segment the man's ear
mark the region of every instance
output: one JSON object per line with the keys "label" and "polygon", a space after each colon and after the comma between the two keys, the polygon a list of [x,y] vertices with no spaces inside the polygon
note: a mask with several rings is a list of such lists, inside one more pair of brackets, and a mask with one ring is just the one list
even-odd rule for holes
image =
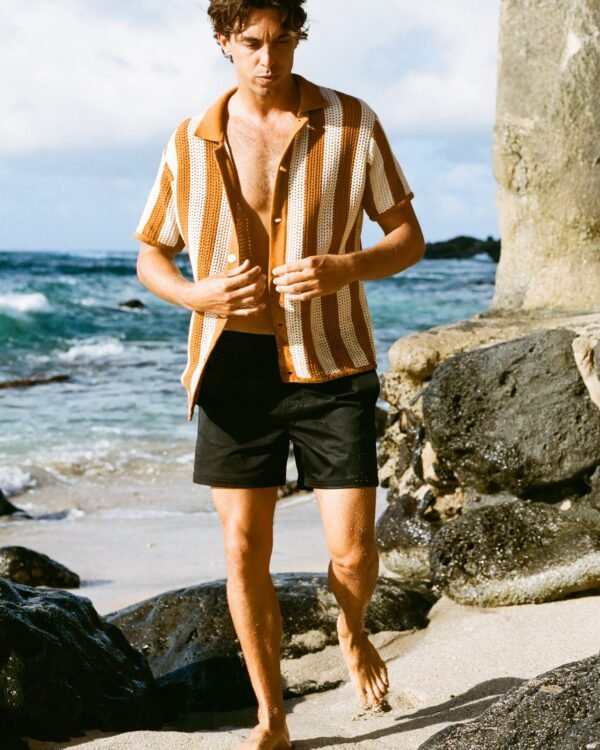
{"label": "man's ear", "polygon": [[231,57],[231,52],[229,40],[229,37],[221,33],[216,34],[217,41],[226,56]]}

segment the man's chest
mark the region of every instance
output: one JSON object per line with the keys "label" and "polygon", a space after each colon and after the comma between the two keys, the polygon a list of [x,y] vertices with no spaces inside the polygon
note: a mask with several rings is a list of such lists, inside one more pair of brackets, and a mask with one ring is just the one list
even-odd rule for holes
{"label": "man's chest", "polygon": [[239,189],[246,203],[259,214],[269,212],[275,180],[279,164],[292,135],[292,124],[284,121],[276,127],[260,128],[232,118],[227,124],[227,138],[238,179]]}

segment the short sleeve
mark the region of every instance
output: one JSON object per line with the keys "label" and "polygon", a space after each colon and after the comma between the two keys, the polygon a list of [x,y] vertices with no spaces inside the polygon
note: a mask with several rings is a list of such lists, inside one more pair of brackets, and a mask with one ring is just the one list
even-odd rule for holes
{"label": "short sleeve", "polygon": [[167,156],[169,145],[164,149],[158,171],[136,230],[133,236],[143,242],[161,248],[179,251],[183,248],[185,244],[178,227],[175,200],[172,189],[173,179],[173,173],[168,163]]}
{"label": "short sleeve", "polygon": [[407,200],[413,199],[414,195],[399,164],[392,151],[388,140],[378,119],[376,118],[370,142],[367,169],[367,177],[364,198],[364,207],[370,219],[376,221],[386,212]]}

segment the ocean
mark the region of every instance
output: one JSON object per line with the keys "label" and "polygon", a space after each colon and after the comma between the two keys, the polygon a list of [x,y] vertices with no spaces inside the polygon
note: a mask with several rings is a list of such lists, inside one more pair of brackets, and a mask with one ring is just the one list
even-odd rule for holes
{"label": "ocean", "polygon": [[[66,483],[136,477],[142,481],[173,467],[189,467],[190,481],[196,422],[187,422],[185,391],[178,380],[185,365],[189,312],[156,298],[136,280],[134,252],[49,252],[1,251],[0,260],[0,382],[28,378],[65,377],[63,381],[32,387],[0,388],[0,487],[9,497],[48,481]],[[484,253],[467,260],[425,260],[397,276],[365,285],[373,319],[380,372],[389,368],[387,352],[396,340],[413,332],[465,318],[488,308],[492,298],[496,264]],[[133,299],[142,301],[144,308],[125,308],[119,303]],[[183,272],[189,276],[187,254],[177,258]]]}

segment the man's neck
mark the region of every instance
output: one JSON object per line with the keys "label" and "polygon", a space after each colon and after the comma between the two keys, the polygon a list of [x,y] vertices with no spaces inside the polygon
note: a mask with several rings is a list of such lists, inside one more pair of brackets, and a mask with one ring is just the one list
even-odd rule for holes
{"label": "man's neck", "polygon": [[235,115],[248,117],[258,120],[267,120],[270,116],[287,113],[297,114],[300,100],[299,86],[291,75],[289,80],[276,91],[260,96],[247,87],[240,86],[231,98],[229,104],[229,113]]}

